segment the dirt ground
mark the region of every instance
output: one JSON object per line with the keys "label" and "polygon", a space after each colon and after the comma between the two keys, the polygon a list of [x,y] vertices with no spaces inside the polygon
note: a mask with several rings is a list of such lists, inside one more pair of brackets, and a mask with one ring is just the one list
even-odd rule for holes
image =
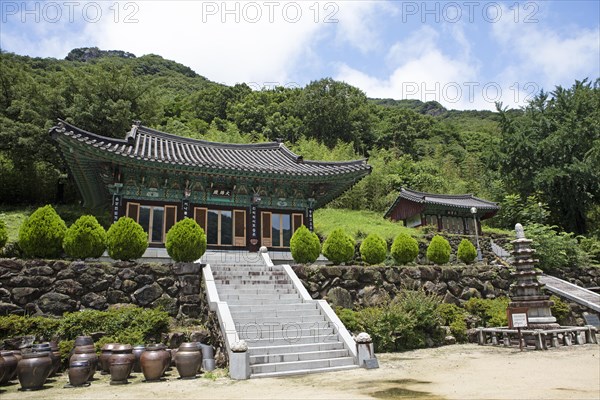
{"label": "dirt ground", "polygon": [[97,379],[88,388],[63,388],[68,379],[65,373],[46,384],[47,389],[34,392],[20,392],[18,383],[0,388],[0,400],[52,399],[167,399],[172,400],[195,399],[374,399],[600,399],[600,346],[592,344],[540,351],[485,347],[469,344],[399,353],[378,355],[380,368],[372,370],[357,369],[346,371],[281,378],[254,379],[243,381],[234,381],[224,377],[212,379],[206,375],[194,380],[178,380],[176,369],[161,383],[144,383],[142,374],[136,374],[129,385],[109,386],[109,377],[96,374]]}

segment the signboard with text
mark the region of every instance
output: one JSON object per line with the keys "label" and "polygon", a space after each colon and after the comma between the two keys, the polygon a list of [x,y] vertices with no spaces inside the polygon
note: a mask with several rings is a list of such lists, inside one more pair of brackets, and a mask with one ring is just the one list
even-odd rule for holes
{"label": "signboard with text", "polygon": [[114,196],[113,194],[112,205],[112,212],[113,222],[117,222],[120,216],[121,205],[122,201],[121,195],[115,194]]}
{"label": "signboard with text", "polygon": [[519,328],[528,328],[528,320],[527,313],[528,309],[525,307],[508,307],[507,310],[507,314],[509,326],[510,329]]}

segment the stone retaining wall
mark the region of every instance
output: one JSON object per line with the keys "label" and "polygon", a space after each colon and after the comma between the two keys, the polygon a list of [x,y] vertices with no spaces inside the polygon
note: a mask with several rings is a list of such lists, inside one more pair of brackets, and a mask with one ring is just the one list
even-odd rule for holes
{"label": "stone retaining wall", "polygon": [[[475,265],[440,266],[424,265],[396,267],[378,266],[307,266],[297,265],[292,267],[314,299],[326,299],[334,308],[338,306],[348,308],[375,306],[394,298],[402,289],[423,289],[427,292],[439,295],[447,303],[459,304],[473,297],[488,298],[507,296],[512,279],[510,275],[511,269],[501,264],[479,264]],[[571,270],[567,275],[559,278],[588,283],[582,286],[600,286],[600,269],[596,268]],[[574,313],[570,323],[582,323],[581,313],[588,310],[563,298],[569,302]]]}
{"label": "stone retaining wall", "polygon": [[111,263],[52,260],[30,260],[0,259],[0,316],[10,313],[34,315],[58,315],[87,308],[106,310],[110,304],[129,303],[144,307],[155,307],[160,306],[173,317],[206,319],[208,309],[201,286],[201,264],[142,264],[123,262]]}

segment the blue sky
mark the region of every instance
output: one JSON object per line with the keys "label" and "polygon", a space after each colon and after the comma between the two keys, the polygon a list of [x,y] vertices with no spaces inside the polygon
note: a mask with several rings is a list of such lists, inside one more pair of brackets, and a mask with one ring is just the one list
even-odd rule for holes
{"label": "blue sky", "polygon": [[1,0],[0,46],[3,50],[31,56],[64,58],[71,48],[96,46],[105,49],[120,49],[140,55],[151,53],[185,64],[210,80],[230,84],[244,82],[255,88],[277,85],[301,87],[314,80],[329,76],[347,82],[365,91],[368,96],[402,99],[436,100],[451,109],[494,109],[495,100],[516,108],[541,89],[552,90],[556,85],[569,86],[577,79],[600,77],[600,1],[311,1],[19,1]]}

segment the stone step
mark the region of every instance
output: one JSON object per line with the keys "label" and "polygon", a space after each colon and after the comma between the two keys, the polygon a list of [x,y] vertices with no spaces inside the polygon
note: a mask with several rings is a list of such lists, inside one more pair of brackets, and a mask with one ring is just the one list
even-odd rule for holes
{"label": "stone step", "polygon": [[250,298],[234,299],[219,299],[222,301],[227,301],[231,307],[231,305],[248,305],[252,306],[257,305],[265,305],[272,306],[280,304],[293,304],[297,303],[302,300],[298,297],[295,298],[283,299],[254,299]]}
{"label": "stone step", "polygon": [[305,315],[301,313],[296,313],[295,315],[281,316],[266,316],[240,315],[233,317],[234,322],[239,324],[252,323],[266,326],[266,324],[273,324],[293,326],[304,324],[312,324],[316,327],[330,324],[329,323],[324,316],[319,314],[315,315]]}
{"label": "stone step", "polygon": [[251,378],[264,378],[279,377],[299,375],[303,375],[315,373],[322,373],[340,371],[345,370],[349,370],[358,368],[358,365],[346,365],[342,366],[326,368],[319,368],[300,370],[295,370],[278,372],[270,373],[255,373],[251,374]]}
{"label": "stone step", "polygon": [[218,290],[223,289],[227,289],[238,290],[236,289],[245,290],[251,289],[262,290],[285,289],[293,289],[295,290],[294,286],[290,283],[280,284],[225,284],[217,283],[216,286]]}
{"label": "stone step", "polygon": [[339,341],[338,342],[322,343],[296,344],[286,345],[269,346],[259,347],[261,346],[251,347],[248,349],[250,356],[264,355],[279,354],[301,352],[309,352],[331,350],[339,350],[344,349],[344,344]]}
{"label": "stone step", "polygon": [[213,278],[218,279],[272,279],[270,280],[277,279],[287,279],[287,275],[284,273],[272,272],[260,273],[262,272],[248,273],[221,273],[217,272],[213,274]]}
{"label": "stone step", "polygon": [[264,285],[282,285],[291,284],[291,282],[287,280],[275,279],[272,280],[260,279],[215,279],[215,283],[218,285],[245,285],[249,286],[266,284]]}
{"label": "stone step", "polygon": [[283,270],[283,268],[281,265],[269,266],[262,264],[254,264],[234,263],[229,264],[219,264],[211,265],[212,270],[237,270],[241,269],[246,270],[272,270],[276,271]]}
{"label": "stone step", "polygon": [[291,317],[295,317],[300,315],[305,316],[321,316],[320,309],[314,308],[304,309],[300,311],[296,310],[288,310],[275,307],[273,309],[267,310],[263,310],[241,311],[234,309],[229,308],[234,319],[241,318],[254,318],[263,320],[271,317],[277,320],[279,316],[284,318]]}
{"label": "stone step", "polygon": [[295,294],[298,292],[293,288],[276,288],[270,289],[260,288],[245,289],[231,288],[227,286],[221,286],[217,288],[218,294],[231,294],[252,295],[267,294],[271,295],[278,294]]}
{"label": "stone step", "polygon": [[279,311],[285,311],[302,312],[310,310],[319,310],[316,303],[314,302],[303,303],[299,302],[300,303],[282,304],[277,304],[257,305],[253,306],[249,305],[229,305],[232,314],[236,313],[249,312],[259,312],[261,313]]}
{"label": "stone step", "polygon": [[251,370],[251,375],[257,374],[289,372],[294,371],[341,367],[346,366],[354,365],[354,361],[353,357],[338,357],[336,358],[330,358],[314,360],[285,362],[275,363],[255,364],[250,366]]}
{"label": "stone step", "polygon": [[295,330],[311,330],[312,328],[313,333],[319,331],[319,329],[338,328],[334,324],[324,319],[315,322],[307,321],[294,322],[278,321],[273,319],[269,320],[252,320],[246,319],[246,320],[235,318],[233,323],[241,329],[248,329],[252,326],[254,330],[257,327],[265,331],[272,330],[288,330],[291,334]]}
{"label": "stone step", "polygon": [[294,340],[299,337],[326,335],[338,337],[334,327],[310,327],[288,326],[287,328],[279,329],[275,326],[271,329],[267,328],[262,325],[257,325],[247,324],[239,326],[236,330],[240,338],[249,341],[265,339],[286,339]]}
{"label": "stone step", "polygon": [[332,334],[330,335],[317,335],[295,336],[290,336],[282,338],[270,338],[250,340],[246,340],[249,347],[282,346],[310,344],[326,344],[339,342],[339,338],[337,334]]}
{"label": "stone step", "polygon": [[340,349],[336,350],[315,351],[307,352],[300,352],[276,354],[250,356],[250,365],[258,364],[277,363],[299,361],[305,361],[323,359],[330,359],[344,357],[349,357],[349,353],[347,349]]}
{"label": "stone step", "polygon": [[226,293],[222,295],[219,292],[219,296],[223,301],[236,300],[246,300],[244,299],[253,300],[271,300],[275,301],[280,300],[296,300],[301,299],[297,293],[287,294],[264,294],[256,295],[248,294]]}

